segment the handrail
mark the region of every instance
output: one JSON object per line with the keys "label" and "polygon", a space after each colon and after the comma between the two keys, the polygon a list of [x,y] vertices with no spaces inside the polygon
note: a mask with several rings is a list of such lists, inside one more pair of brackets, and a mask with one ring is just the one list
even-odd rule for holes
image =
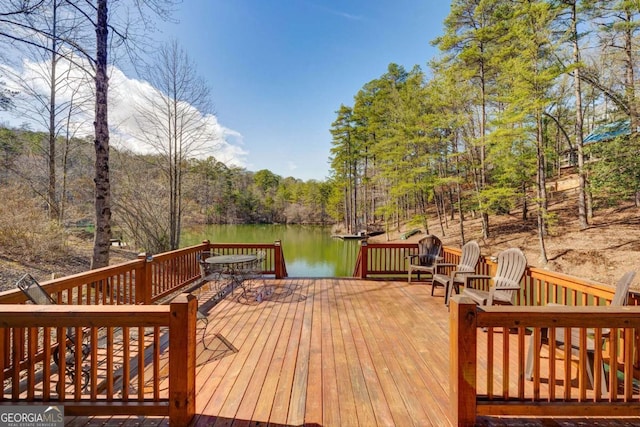
{"label": "handrail", "polygon": [[[528,307],[503,306],[477,307],[473,301],[458,294],[451,301],[450,360],[450,379],[453,425],[475,425],[476,416],[488,415],[569,416],[583,416],[588,409],[589,416],[637,416],[640,406],[637,390],[634,392],[634,368],[632,364],[619,362],[619,353],[623,353],[627,361],[638,348],[636,332],[640,327],[640,307],[564,307],[560,306]],[[551,334],[546,387],[542,386],[539,360],[534,365],[533,382],[524,379],[525,345],[532,338],[539,343],[542,328]],[[579,337],[576,341],[566,343],[558,360],[565,360],[565,378],[556,378],[556,363],[555,328],[573,328]],[[610,366],[608,393],[603,397],[604,387],[596,370],[605,360]],[[578,352],[578,395],[572,395],[571,358]],[[587,390],[586,372],[591,362],[595,373],[593,390]],[[508,351],[515,346],[518,357],[515,367]],[[478,333],[486,336],[487,348],[480,348]],[[508,352],[504,359],[483,356],[499,352]],[[597,345],[588,350],[587,343],[591,339],[596,342],[603,341],[604,346]],[[533,335],[525,339],[529,329]],[[533,397],[524,395],[532,390]],[[594,354],[588,359],[588,351]],[[481,354],[484,362],[478,362]],[[608,338],[604,330],[610,331]]]}
{"label": "handrail", "polygon": [[198,254],[208,249],[208,242],[203,242],[202,244],[176,250],[155,255],[141,254],[138,257],[147,261],[142,282],[144,285],[142,291],[136,295],[136,303],[150,304],[158,301],[184,288],[200,279],[200,273],[198,261]]}
{"label": "handrail", "polygon": [[249,254],[259,251],[263,251],[265,255],[262,274],[269,275],[273,274],[278,279],[288,277],[284,255],[282,248],[281,242],[278,240],[273,243],[208,243],[208,241],[202,242],[208,245],[208,249],[220,255],[226,255]]}
{"label": "handrail", "polygon": [[[187,425],[195,413],[195,351],[195,330],[197,302],[193,295],[180,295],[169,305],[132,306],[50,305],[0,304],[0,349],[6,357],[0,357],[0,384],[9,384],[0,394],[0,404],[18,401],[55,403],[65,405],[65,415],[90,415],[94,416],[119,414],[136,415],[142,414],[168,416],[172,425]],[[68,327],[75,329],[75,342],[72,346],[59,344]],[[168,363],[168,393],[161,388],[160,365]],[[51,346],[53,342],[58,343],[54,350],[60,353],[56,367]],[[67,377],[66,364],[73,360],[72,378]],[[88,358],[81,358],[84,347],[89,349]],[[26,381],[26,397],[21,393]],[[150,362],[154,369],[144,369]],[[40,382],[43,386],[35,388],[35,382]],[[65,356],[65,352],[71,352],[71,359]]]}
{"label": "handrail", "polygon": [[379,277],[406,276],[408,272],[406,264],[406,259],[411,255],[417,255],[418,251],[418,247],[417,243],[368,243],[365,239],[360,242],[360,249],[358,253],[353,275],[361,279]]}
{"label": "handrail", "polygon": [[[248,253],[263,250],[266,255],[263,274],[273,274],[277,278],[287,277],[286,264],[280,241],[270,244],[213,244],[206,241],[200,244],[156,255],[144,253],[139,254],[138,259],[43,282],[42,286],[60,304],[92,305],[149,304],[157,302],[187,287],[200,279],[198,254],[204,251],[211,250],[224,254]],[[21,304],[26,302],[27,298],[19,289],[0,292],[0,304]]]}
{"label": "handrail", "polygon": [[[135,277],[139,276],[144,264],[143,260],[137,260],[88,271],[43,282],[42,285],[53,298],[60,303],[65,303],[81,305],[92,304],[111,304],[126,303],[121,300],[117,301],[111,298],[119,288],[127,299],[127,303],[131,301],[129,289],[135,282]],[[18,289],[0,292],[0,304],[18,304],[27,302],[26,296]],[[107,292],[107,287],[115,292]]]}
{"label": "handrail", "polygon": [[[580,278],[535,267],[528,265],[523,280],[523,287],[517,298],[517,305],[542,305],[550,303],[559,303],[567,305],[605,305],[610,301],[615,291],[613,287]],[[362,241],[353,276],[362,278],[398,276],[402,275],[404,279],[408,273],[407,262],[407,256],[417,254],[418,248],[418,243],[391,243],[375,244]],[[495,269],[497,263],[489,257],[481,256],[476,268],[476,274],[490,275]],[[460,248],[443,247],[443,262],[457,264],[461,255]],[[632,293],[630,305],[640,305],[640,299]],[[489,282],[478,284],[488,289]],[[612,282],[618,279],[612,277]]]}

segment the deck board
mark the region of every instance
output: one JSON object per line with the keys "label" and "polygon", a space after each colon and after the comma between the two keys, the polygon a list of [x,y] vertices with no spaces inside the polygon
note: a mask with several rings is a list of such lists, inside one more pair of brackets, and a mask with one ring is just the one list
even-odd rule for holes
{"label": "deck board", "polygon": [[358,352],[358,348],[355,341],[359,334],[359,328],[354,318],[350,318],[349,313],[345,306],[347,298],[344,297],[343,291],[347,285],[344,281],[341,281],[339,286],[333,288],[335,300],[337,304],[337,312],[339,315],[339,326],[342,332],[342,343],[346,359],[345,362],[345,368],[349,375],[344,378],[349,381],[348,385],[352,391],[356,418],[353,418],[361,425],[376,425],[375,417],[368,388],[366,384],[364,373]]}
{"label": "deck board", "polygon": [[[307,398],[307,387],[309,375],[309,370],[311,354],[311,343],[313,319],[313,298],[305,297],[304,302],[304,317],[303,315],[299,340],[300,340],[297,350],[297,357],[291,393],[291,400],[286,423],[289,425],[300,425],[304,423],[305,417],[305,406]],[[312,294],[314,287],[313,282],[307,280],[302,283],[302,289],[307,289],[307,295]]]}
{"label": "deck board", "polygon": [[[222,353],[205,350],[197,337],[196,414],[192,426],[228,426],[239,427],[275,425],[282,426],[408,426],[449,425],[449,313],[443,302],[442,290],[431,297],[431,287],[418,283],[333,278],[269,280],[277,291],[271,300],[249,303],[231,294],[208,311],[207,341],[220,334],[239,351]],[[168,425],[166,417],[70,417],[65,420],[73,426],[114,425]],[[585,419],[562,419],[544,420],[490,417],[480,417],[477,424],[486,426],[509,425],[584,425]],[[479,330],[479,364],[485,367],[488,362],[485,354],[487,334]],[[501,332],[493,335],[496,344],[493,356],[495,363],[502,363]],[[597,425],[634,425],[634,420],[597,419]],[[516,367],[518,355],[517,340],[511,340],[509,350],[509,364]],[[501,393],[503,379],[497,375],[493,380],[495,393]],[[509,392],[516,390],[517,378],[510,377]],[[527,394],[533,391],[533,383],[527,383]],[[565,374],[558,369],[557,378],[563,378]]]}
{"label": "deck board", "polygon": [[[369,398],[368,402],[360,402],[361,405],[370,405],[376,422],[370,425],[394,425],[392,413],[379,380],[374,361],[374,357],[371,353],[365,334],[368,330],[368,326],[363,324],[355,312],[355,308],[352,300],[348,298],[343,298],[344,309],[351,324],[352,338],[357,351],[358,360],[363,376],[364,382]],[[344,291],[339,297],[344,297]],[[350,286],[346,289],[350,290]]]}

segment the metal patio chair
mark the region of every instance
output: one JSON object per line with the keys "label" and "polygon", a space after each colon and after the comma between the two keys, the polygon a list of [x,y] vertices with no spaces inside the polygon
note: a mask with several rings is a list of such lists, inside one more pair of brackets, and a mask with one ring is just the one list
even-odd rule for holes
{"label": "metal patio chair", "polygon": [[[264,251],[259,251],[255,253],[256,259],[241,265],[236,272],[237,282],[238,287],[242,288],[242,295],[245,299],[249,299],[249,295],[255,295],[256,299],[259,303],[265,295],[263,295],[263,290],[265,289],[263,273],[263,265],[266,258],[266,255]],[[260,282],[261,284],[257,286]]]}

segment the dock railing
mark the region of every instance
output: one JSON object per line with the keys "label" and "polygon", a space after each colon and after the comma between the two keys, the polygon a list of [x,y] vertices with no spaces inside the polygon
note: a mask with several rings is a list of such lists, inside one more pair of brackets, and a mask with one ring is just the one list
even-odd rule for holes
{"label": "dock railing", "polygon": [[[535,267],[528,266],[523,279],[521,290],[516,299],[516,305],[539,306],[551,303],[582,306],[605,305],[611,300],[615,291],[613,287],[580,278]],[[418,243],[398,243],[374,244],[362,241],[354,269],[353,277],[373,279],[377,278],[406,280],[408,272],[408,256],[418,254]],[[493,257],[481,256],[476,268],[476,274],[491,275],[497,266]],[[444,263],[456,264],[460,261],[461,252],[460,248],[444,247],[442,254]],[[640,305],[640,295],[634,291],[630,291],[628,305]],[[490,283],[486,281],[477,281],[476,286],[483,289],[488,290]],[[603,278],[610,283],[615,283],[620,277],[613,277]]]}
{"label": "dock railing", "polygon": [[[467,426],[475,425],[477,416],[488,415],[513,416],[568,416],[611,417],[637,416],[640,410],[640,389],[634,364],[629,362],[638,352],[638,331],[640,327],[640,307],[554,306],[499,306],[479,307],[470,299],[459,295],[452,298],[450,318],[450,378],[451,416],[454,425]],[[542,331],[548,331],[548,355],[542,360],[539,345],[534,345],[533,380],[525,378],[526,357],[530,343],[541,343]],[[567,342],[561,346],[555,346],[557,330],[563,330]],[[479,334],[486,334],[486,347],[479,346]],[[561,362],[564,373],[560,379],[556,375],[556,368]],[[604,385],[600,370],[600,366],[608,368]],[[593,385],[588,381],[587,368],[593,371]],[[589,339],[596,343],[589,348],[587,344]],[[574,343],[569,339],[572,335],[576,337]],[[515,355],[509,355],[515,346]]]}
{"label": "dock railing", "polygon": [[[201,244],[156,255],[141,253],[136,260],[43,282],[42,287],[59,304],[47,306],[27,304],[27,297],[18,289],[0,292],[0,384],[4,385],[0,398],[0,405],[37,401],[65,404],[66,415],[169,415],[174,425],[186,425],[190,405],[194,402],[195,382],[183,373],[195,359],[195,341],[183,334],[195,320],[197,301],[189,299],[188,309],[179,304],[175,296],[201,279],[199,265],[199,254],[208,250],[222,254],[264,252],[263,274],[281,278],[287,276],[285,261],[280,242],[269,244],[215,244],[205,241]],[[74,331],[75,343],[68,344],[68,328]],[[168,381],[169,395],[159,388]],[[41,395],[36,394],[36,383],[42,383]],[[182,324],[175,324],[179,310]],[[170,305],[155,305],[163,301],[171,301]],[[172,327],[181,333],[169,334]],[[162,367],[166,377],[160,377]]]}
{"label": "dock railing", "polygon": [[[172,425],[187,425],[195,413],[195,333],[197,302],[194,296],[184,294],[177,297],[168,305],[52,305],[0,304],[0,379],[3,389],[0,395],[0,406],[36,402],[41,404],[64,405],[65,415],[88,416],[113,415],[137,415],[168,416]],[[67,328],[75,330],[73,342],[68,342]]]}
{"label": "dock railing", "polygon": [[[139,254],[137,259],[120,264],[84,272],[43,282],[42,286],[59,304],[92,305],[150,304],[161,301],[200,280],[200,273],[198,261],[198,255],[204,251],[211,251],[221,254],[243,254],[264,251],[266,256],[263,265],[263,274],[280,278],[287,277],[285,258],[279,241],[269,244],[213,244],[205,240],[202,244],[155,255],[144,253]],[[19,289],[0,292],[0,304],[21,304],[27,301],[26,297]]]}
{"label": "dock railing", "polygon": [[[637,414],[640,407],[640,334],[635,322],[640,322],[640,295],[636,290],[629,291],[628,306],[620,308],[607,307],[616,291],[614,287],[567,275],[529,266],[525,272],[515,306],[476,308],[475,304],[456,305],[451,311],[451,368],[457,370],[457,375],[452,375],[451,384],[457,387],[451,398],[460,400],[456,405],[453,419],[475,419],[475,415],[534,415],[538,414],[583,416]],[[566,343],[567,352],[579,355],[579,369],[585,370],[587,361],[595,367],[603,361],[610,373],[608,395],[604,397],[600,393],[604,388],[601,377],[593,366],[595,390],[587,389],[586,375],[579,375],[579,396],[571,396],[572,377],[560,379],[569,386],[550,387],[556,380],[553,366],[556,361],[568,360],[565,371],[571,372],[571,357],[556,357],[555,339],[548,337],[544,338],[554,363],[547,367],[547,346],[533,352],[533,380],[524,379],[525,361],[533,334],[535,343],[542,343],[543,331],[553,331],[552,326],[580,328],[581,342]],[[418,244],[404,243],[374,244],[363,242],[354,271],[356,277],[407,280],[406,256],[418,253]],[[475,273],[491,276],[497,265],[491,257],[481,256]],[[443,262],[457,264],[461,254],[460,248],[443,247]],[[487,348],[475,348],[477,333],[483,333],[483,328],[503,333],[487,333]],[[499,344],[505,357],[499,361],[492,360]],[[584,340],[604,344],[598,351],[588,346]],[[474,283],[477,287],[488,290],[490,279]],[[517,341],[516,350],[508,351],[510,342],[502,337]],[[611,277],[606,281],[615,282],[620,277]],[[550,304],[560,304],[564,307],[546,307]],[[618,393],[618,386],[625,388]],[[498,367],[503,371],[493,372]],[[602,331],[612,331],[607,335]],[[544,376],[540,370],[543,365]]]}
{"label": "dock railing", "polygon": [[[186,305],[152,306],[199,280],[198,255],[203,251],[232,254],[266,251],[263,274],[273,274],[276,278],[287,277],[281,244],[213,244],[207,241],[198,245],[158,255],[141,254],[136,260],[45,282],[42,287],[60,304],[53,306],[25,305],[26,297],[18,289],[0,293],[0,374],[5,385],[0,397],[0,403],[40,400],[51,401],[53,396],[70,408],[69,414],[96,414],[95,407],[109,414],[153,415],[171,413],[171,401],[156,384],[149,386],[146,381],[165,383],[159,379],[163,357],[168,357],[169,395],[173,376],[180,390],[188,389],[180,406],[188,400],[195,384],[170,362],[176,351],[190,365],[196,343],[182,342],[179,350],[175,350],[167,332],[174,328],[192,328],[181,323],[179,327],[171,324],[170,310],[184,310],[182,322],[195,322],[195,302]],[[457,300],[452,307],[451,369],[456,371],[457,419],[468,419],[470,413],[543,413],[537,407],[544,406],[551,414],[571,412],[580,416],[590,398],[589,408],[618,415],[632,408],[638,409],[638,329],[639,307],[605,308],[613,296],[615,288],[546,270],[528,267],[515,306],[479,308]],[[602,352],[596,350],[594,357],[609,366],[611,388],[607,400],[581,383],[579,396],[571,396],[568,386],[558,392],[541,381],[541,358],[539,349],[534,354],[534,380],[524,382],[525,337],[532,332],[537,341],[542,330],[557,327],[580,327],[581,339],[601,339],[605,328],[610,329]],[[368,244],[364,242],[354,272],[361,278],[406,278],[406,256],[418,252],[417,244]],[[58,369],[65,373],[67,345],[61,345],[66,327],[75,328],[76,337],[73,365],[76,371],[71,379],[46,380]],[[496,265],[490,258],[482,257],[476,272],[490,275]],[[457,263],[460,250],[446,247],[443,253],[445,262]],[[484,349],[475,348],[481,328],[487,328],[489,345]],[[491,354],[502,360],[503,371],[496,373],[501,363],[477,362],[481,354]],[[517,362],[514,368],[509,357],[509,342],[517,338]],[[88,342],[92,353],[85,362],[81,345]],[[586,350],[580,350],[579,369],[585,368]],[[524,387],[532,387],[533,400],[523,398]],[[45,384],[41,396],[36,396],[35,383]],[[638,295],[630,293],[630,306],[638,305]],[[137,374],[140,387],[126,387]],[[59,366],[51,362],[56,350],[61,357]],[[558,303],[576,307],[542,307],[549,303]],[[486,371],[478,370],[484,363],[488,363]],[[546,382],[554,383],[551,371]],[[64,390],[55,387],[62,382]],[[84,391],[85,383],[92,385]]]}

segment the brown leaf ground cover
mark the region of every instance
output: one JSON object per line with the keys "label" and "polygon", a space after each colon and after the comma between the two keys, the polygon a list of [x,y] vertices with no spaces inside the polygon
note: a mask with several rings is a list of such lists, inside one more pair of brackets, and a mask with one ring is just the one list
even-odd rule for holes
{"label": "brown leaf ground cover", "polygon": [[[496,255],[502,250],[512,247],[518,247],[524,252],[530,265],[590,280],[598,283],[613,285],[623,273],[629,270],[636,270],[640,274],[640,210],[631,203],[625,203],[615,207],[596,210],[593,220],[588,229],[579,231],[577,215],[577,190],[575,177],[567,177],[557,182],[550,200],[549,209],[555,218],[554,223],[550,229],[551,234],[545,241],[549,261],[545,266],[540,260],[540,244],[537,235],[537,224],[534,211],[527,221],[522,221],[522,211],[514,211],[508,215],[490,216],[490,237],[483,240],[481,232],[481,223],[479,218],[466,218],[464,224],[466,240],[474,239],[478,241],[483,255]],[[430,232],[440,237],[445,246],[461,247],[461,240],[459,222],[457,217],[453,220],[447,220],[448,224],[442,226],[436,221],[430,221]],[[386,234],[370,239],[370,241],[387,241]],[[398,240],[400,232],[390,234],[389,241]],[[424,234],[411,236],[407,241],[418,241]],[[640,290],[640,279],[636,278],[632,288]]]}
{"label": "brown leaf ground cover", "polygon": [[[8,253],[0,246],[0,291],[14,289],[16,281],[27,272],[33,275],[37,280],[42,281],[50,280],[53,276],[59,277],[79,273],[90,269],[90,261],[92,253],[92,240],[73,236],[69,240],[65,253],[57,254],[44,254],[33,253],[26,256],[21,256],[14,253]],[[117,264],[136,258],[137,252],[124,249],[113,248],[110,255],[110,264]]]}

